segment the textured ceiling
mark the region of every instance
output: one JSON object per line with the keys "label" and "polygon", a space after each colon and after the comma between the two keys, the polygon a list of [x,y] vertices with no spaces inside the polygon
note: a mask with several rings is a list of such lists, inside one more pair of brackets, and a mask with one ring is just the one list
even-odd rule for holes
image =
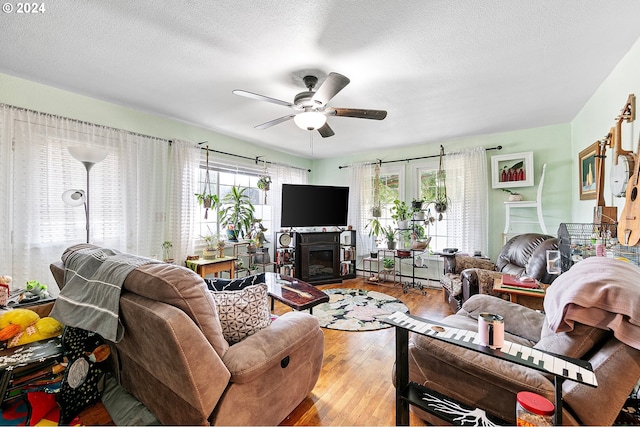
{"label": "textured ceiling", "polygon": [[[324,0],[124,1],[58,0],[46,3],[44,14],[3,13],[0,17],[0,72],[193,124],[279,150],[306,157],[333,157],[380,147],[433,143],[453,138],[570,122],[640,35],[640,2],[636,0],[480,0],[334,1]],[[292,112],[286,107],[232,95],[237,88],[287,101],[303,90],[302,76],[315,73],[321,81],[331,70],[346,75],[352,81],[328,103],[332,106],[388,110],[385,121],[338,117],[328,118],[336,136],[324,139],[314,131],[312,146],[307,132],[296,127],[292,120],[261,131],[253,127]]]}

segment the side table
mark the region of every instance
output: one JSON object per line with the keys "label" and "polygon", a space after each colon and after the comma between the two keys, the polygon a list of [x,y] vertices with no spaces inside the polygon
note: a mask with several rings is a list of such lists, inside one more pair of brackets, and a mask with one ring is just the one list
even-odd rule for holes
{"label": "side table", "polygon": [[226,257],[208,260],[204,259],[192,260],[186,260],[186,266],[193,270],[203,278],[204,278],[209,274],[214,274],[217,278],[220,271],[230,271],[230,278],[234,278],[236,257],[224,256]]}
{"label": "side table", "polygon": [[506,293],[509,295],[511,302],[525,306],[535,310],[542,310],[544,297],[546,293],[546,285],[539,283],[540,287],[539,289],[529,288],[521,288],[513,286],[507,286],[502,283],[502,278],[495,278],[494,283],[493,290],[497,292]]}

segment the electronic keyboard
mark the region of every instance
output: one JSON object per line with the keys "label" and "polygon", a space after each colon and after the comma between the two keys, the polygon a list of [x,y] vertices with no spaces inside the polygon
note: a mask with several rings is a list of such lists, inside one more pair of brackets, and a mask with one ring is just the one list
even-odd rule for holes
{"label": "electronic keyboard", "polygon": [[451,327],[444,324],[426,320],[400,312],[396,312],[382,321],[393,326],[400,327],[416,333],[434,338],[489,355],[511,361],[517,364],[591,386],[597,387],[597,382],[591,363],[578,359],[568,358],[560,355],[556,355],[505,340],[501,349],[491,349],[481,343],[477,332]]}

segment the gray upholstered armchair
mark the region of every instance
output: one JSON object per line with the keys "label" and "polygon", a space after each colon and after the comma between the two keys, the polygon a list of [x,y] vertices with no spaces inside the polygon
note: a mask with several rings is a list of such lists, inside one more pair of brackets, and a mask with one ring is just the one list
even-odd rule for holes
{"label": "gray upholstered armchair", "polygon": [[496,278],[501,278],[503,274],[526,275],[546,284],[551,284],[556,276],[549,275],[546,270],[546,251],[558,249],[557,240],[553,236],[535,233],[527,233],[512,237],[504,246],[495,263],[485,259],[463,255],[445,256],[445,274],[441,281],[444,289],[444,297],[455,313],[465,301],[475,294],[487,294],[508,300],[508,296],[493,291],[493,283]]}

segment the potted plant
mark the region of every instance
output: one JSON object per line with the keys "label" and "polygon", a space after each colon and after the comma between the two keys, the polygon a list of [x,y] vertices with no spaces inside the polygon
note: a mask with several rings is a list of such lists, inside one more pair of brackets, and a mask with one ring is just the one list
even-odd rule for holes
{"label": "potted plant", "polygon": [[271,177],[267,175],[262,175],[259,179],[257,183],[257,187],[261,190],[265,191],[269,191],[272,181]]}
{"label": "potted plant", "polygon": [[369,219],[367,225],[366,223],[365,229],[369,229],[369,236],[374,236],[379,237],[383,235],[384,234],[383,227],[378,217],[374,217],[370,219]]}
{"label": "potted plant", "polygon": [[205,208],[205,213],[204,218],[207,219],[208,217],[208,209],[215,209],[219,206],[220,202],[219,197],[215,194],[208,193],[205,189],[205,192],[201,193],[194,193],[197,199],[199,204]]}
{"label": "potted plant", "polygon": [[393,259],[389,258],[384,258],[383,261],[383,268],[388,271],[393,269],[395,264]]}
{"label": "potted plant", "polygon": [[424,202],[421,198],[419,199],[414,198],[411,203],[413,219],[416,220],[421,221],[425,219],[425,214],[422,208]]}
{"label": "potted plant", "polygon": [[171,254],[172,242],[170,241],[165,241],[162,243],[163,257],[163,261],[169,263],[173,263],[174,259],[171,258]]}
{"label": "potted plant", "polygon": [[387,248],[390,250],[394,250],[396,242],[395,241],[395,236],[396,230],[390,225],[385,228],[382,228],[382,233],[385,238],[387,241]]}
{"label": "potted plant", "polygon": [[392,213],[391,217],[398,222],[398,228],[403,229],[408,228],[408,222],[412,214],[411,210],[406,202],[395,199],[393,203],[395,204],[391,209]]}
{"label": "potted plant", "polygon": [[205,242],[205,247],[203,250],[203,259],[207,259],[207,260],[216,258],[216,249],[215,247],[214,236],[210,234],[209,235],[203,236],[202,237]]}
{"label": "potted plant", "polygon": [[264,204],[267,204],[267,192],[269,191],[272,180],[270,176],[268,175],[261,175],[257,183],[257,187],[261,190],[264,191]]}
{"label": "potted plant", "polygon": [[255,209],[246,192],[247,188],[241,188],[237,186],[233,186],[230,192],[226,194],[221,201],[221,207],[218,212],[220,224],[228,229],[227,233],[230,241],[236,241],[240,238],[244,238],[248,233],[253,223],[253,217]]}
{"label": "potted plant", "polygon": [[204,219],[208,219],[208,209],[216,209],[219,205],[219,197],[211,192],[211,187],[209,169],[209,155],[208,148],[207,146],[206,157],[206,168],[205,179],[203,187],[203,191],[200,193],[195,193],[199,204],[205,208],[205,212]]}
{"label": "potted plant", "polygon": [[422,198],[414,198],[412,201],[412,208],[414,212],[420,211],[422,208],[423,202],[424,202]]}
{"label": "potted plant", "polygon": [[508,201],[522,201],[523,199],[522,195],[519,193],[509,189],[503,188],[502,190],[509,193]]}

